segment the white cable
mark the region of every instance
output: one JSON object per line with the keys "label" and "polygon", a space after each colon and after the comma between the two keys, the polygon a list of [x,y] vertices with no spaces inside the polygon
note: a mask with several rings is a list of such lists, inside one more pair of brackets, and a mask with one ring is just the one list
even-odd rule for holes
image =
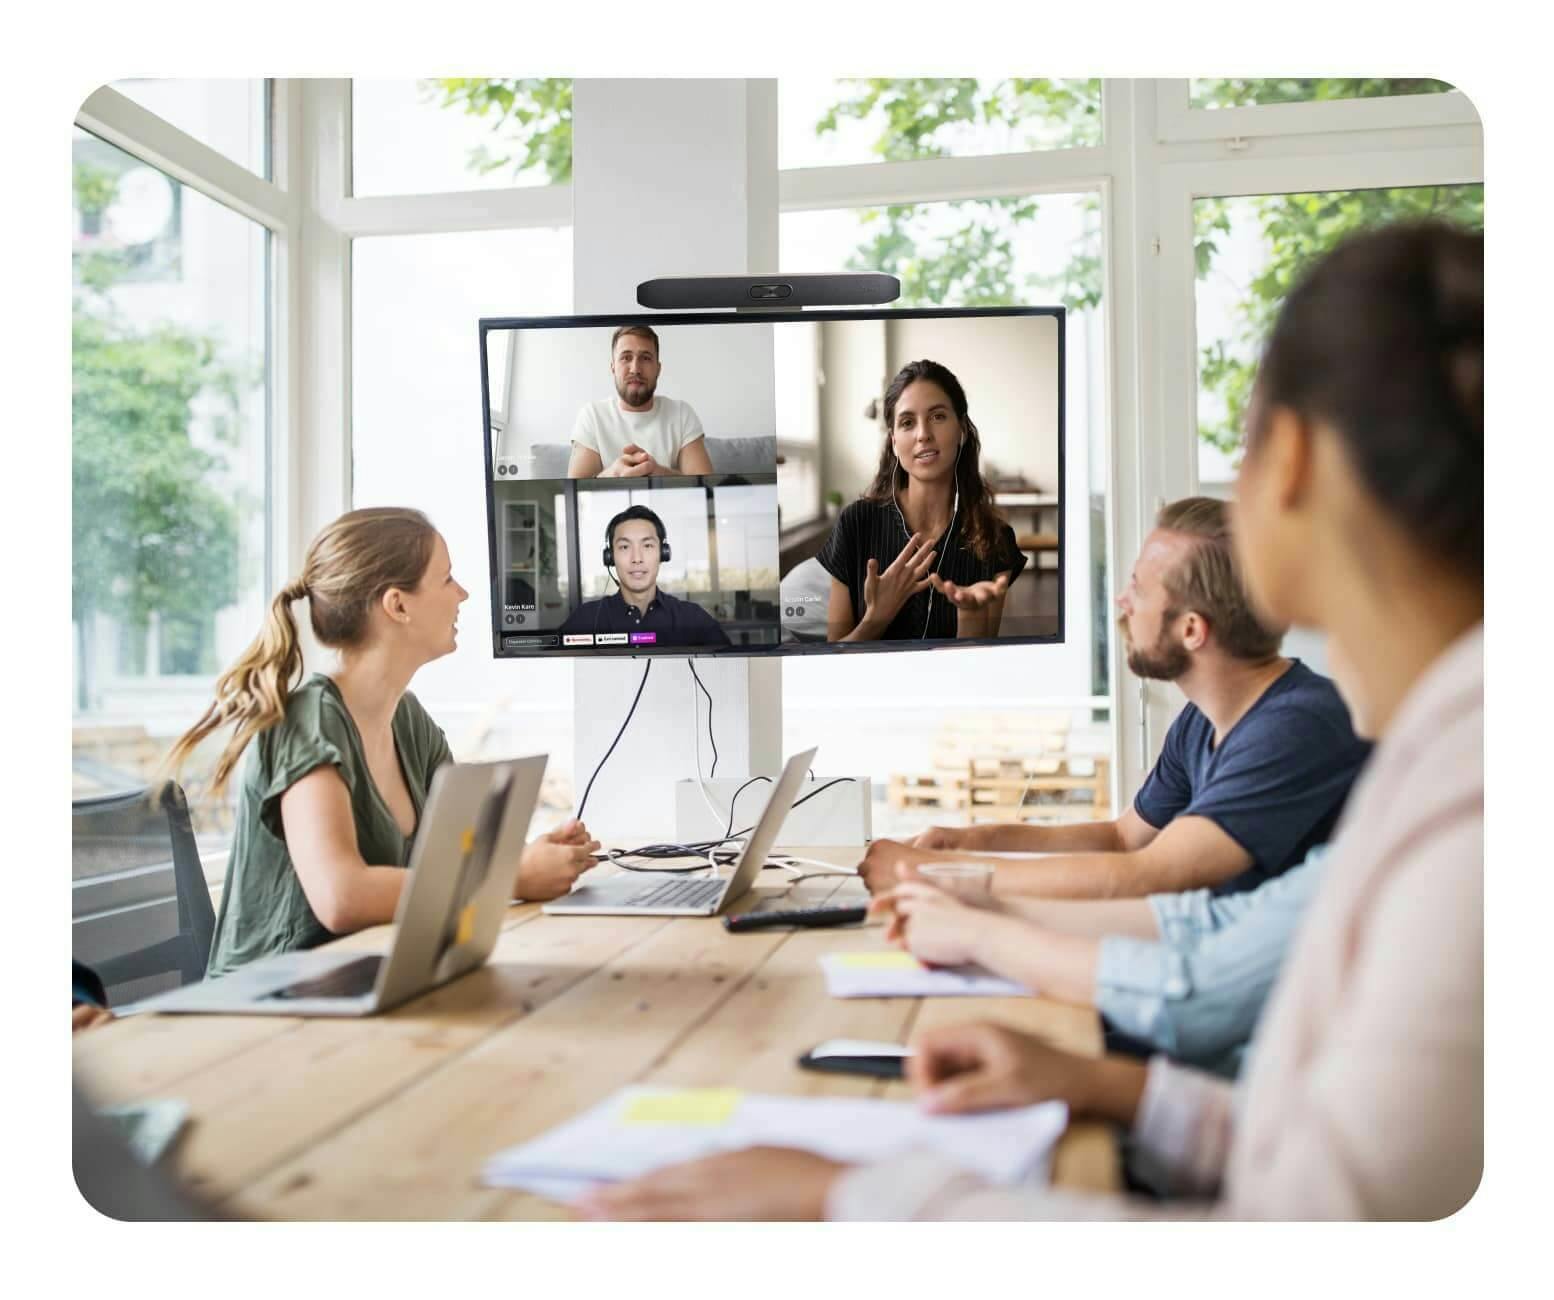
{"label": "white cable", "polygon": [[768,854],[768,863],[783,869],[791,869],[791,864],[800,864],[821,868],[831,874],[855,876],[859,873],[857,868],[841,867],[834,863],[785,853]]}

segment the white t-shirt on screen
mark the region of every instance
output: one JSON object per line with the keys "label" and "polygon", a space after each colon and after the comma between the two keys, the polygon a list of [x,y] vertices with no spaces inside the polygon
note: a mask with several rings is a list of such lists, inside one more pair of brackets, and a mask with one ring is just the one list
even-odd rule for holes
{"label": "white t-shirt on screen", "polygon": [[573,444],[597,451],[606,469],[619,458],[627,445],[633,444],[648,452],[656,462],[670,469],[675,468],[681,449],[704,435],[700,420],[689,403],[656,394],[652,409],[645,412],[625,412],[615,398],[588,403],[579,411],[571,436]]}

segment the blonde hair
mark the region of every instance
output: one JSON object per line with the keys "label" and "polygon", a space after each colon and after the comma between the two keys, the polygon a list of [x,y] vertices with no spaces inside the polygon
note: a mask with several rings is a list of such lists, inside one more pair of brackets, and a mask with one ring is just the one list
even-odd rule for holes
{"label": "blonde hair", "polygon": [[1230,512],[1225,502],[1209,497],[1189,497],[1162,507],[1156,519],[1157,527],[1192,538],[1194,543],[1185,560],[1164,575],[1162,581],[1170,600],[1170,618],[1189,610],[1206,617],[1220,646],[1235,658],[1252,661],[1267,660],[1278,653],[1286,628],[1264,623],[1253,610],[1232,551]]}
{"label": "blonde hair", "polygon": [[214,699],[199,720],[173,744],[154,789],[173,777],[207,737],[230,724],[234,730],[213,769],[212,793],[219,796],[251,739],[284,720],[287,701],[303,670],[303,655],[291,605],[307,597],[311,627],[320,644],[338,649],[359,646],[368,632],[370,611],[390,588],[414,590],[429,566],[437,532],[425,515],[414,509],[385,507],[350,511],[325,527],[309,545],[301,574],[275,595],[262,629],[238,660],[217,679]]}

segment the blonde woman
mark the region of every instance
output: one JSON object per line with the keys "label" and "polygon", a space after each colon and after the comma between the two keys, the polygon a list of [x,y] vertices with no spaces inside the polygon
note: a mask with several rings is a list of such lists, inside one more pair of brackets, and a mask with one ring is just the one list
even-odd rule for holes
{"label": "blonde woman", "polygon": [[[392,921],[405,880],[404,870],[434,771],[452,758],[444,733],[407,688],[418,668],[455,650],[458,610],[469,594],[453,577],[447,545],[426,517],[414,509],[380,508],[349,512],[323,529],[308,549],[301,574],[274,598],[264,628],[236,663],[217,680],[215,701],[169,753],[168,771],[175,774],[199,744],[218,730],[233,729],[212,773],[219,794],[253,743],[241,774],[236,829],[207,974],[216,977],[262,956],[316,946],[340,934]],[[576,821],[530,843],[515,868],[514,896],[545,900],[566,893],[599,847]],[[301,682],[302,655],[292,606],[304,599],[318,642],[338,652],[337,667]]]}

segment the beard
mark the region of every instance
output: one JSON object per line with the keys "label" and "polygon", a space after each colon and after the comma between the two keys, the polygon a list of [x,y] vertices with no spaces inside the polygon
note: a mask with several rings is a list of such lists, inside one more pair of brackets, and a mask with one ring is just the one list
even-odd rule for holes
{"label": "beard", "polygon": [[1130,671],[1140,678],[1165,681],[1174,681],[1186,673],[1191,664],[1191,656],[1180,643],[1169,641],[1163,632],[1152,647],[1145,649],[1134,645],[1129,638],[1126,619],[1118,619],[1118,627],[1127,650],[1126,662]]}
{"label": "beard", "polygon": [[639,407],[651,400],[656,390],[656,383],[651,383],[638,379],[626,381],[617,379],[616,384],[618,396],[630,406]]}

